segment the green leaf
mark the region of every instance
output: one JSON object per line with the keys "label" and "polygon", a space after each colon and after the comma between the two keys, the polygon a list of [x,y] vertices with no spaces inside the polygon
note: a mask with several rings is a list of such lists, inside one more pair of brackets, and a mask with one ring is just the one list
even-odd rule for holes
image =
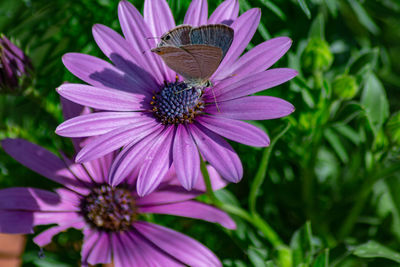
{"label": "green leaf", "polygon": [[373,69],[377,62],[377,60],[379,56],[379,49],[377,48],[373,48],[375,49],[365,51],[360,53],[356,57],[351,60],[349,65],[347,69],[348,74],[355,75],[359,75],[371,69]]}
{"label": "green leaf", "polygon": [[311,224],[312,223],[308,222],[305,225],[295,232],[291,239],[290,246],[292,250],[293,256],[293,266],[298,266],[303,263],[310,264],[311,262],[311,256],[313,253],[312,239]]}
{"label": "green leaf", "polygon": [[347,163],[349,159],[347,153],[340,140],[340,139],[335,132],[334,132],[330,129],[325,129],[324,131],[324,135],[327,140],[339,157],[343,163]]}
{"label": "green leaf", "polygon": [[253,266],[258,267],[266,267],[266,257],[268,253],[267,253],[265,249],[259,249],[251,246],[248,250],[248,256]]}
{"label": "green leaf", "polygon": [[306,15],[308,19],[311,19],[311,13],[305,1],[306,0],[298,0],[298,2],[301,8]]}
{"label": "green leaf", "polygon": [[342,135],[347,138],[351,141],[356,145],[359,145],[361,140],[359,134],[359,133],[349,126],[345,124],[337,124],[339,125],[335,125],[333,128]]}
{"label": "green leaf", "polygon": [[260,2],[275,14],[284,21],[286,21],[286,16],[284,12],[276,5],[271,1],[267,0],[261,0]]}
{"label": "green leaf", "polygon": [[375,241],[371,240],[366,243],[359,246],[354,249],[353,254],[359,257],[366,258],[377,258],[377,257],[389,259],[397,262],[400,263],[400,253],[397,252]]}
{"label": "green leaf", "polygon": [[376,76],[372,72],[367,79],[362,95],[361,100],[361,104],[365,110],[366,115],[368,119],[375,134],[380,130],[383,124],[389,116],[389,106],[388,101],[385,90],[382,84]]}
{"label": "green leaf", "polygon": [[378,27],[370,17],[366,11],[360,3],[356,0],[348,0],[349,3],[352,8],[356,14],[360,23],[365,27],[372,33],[376,35],[377,34],[381,31],[380,30]]}
{"label": "green leaf", "polygon": [[328,267],[329,265],[329,249],[325,249],[324,252],[317,257],[314,262],[313,267]]}
{"label": "green leaf", "polygon": [[322,14],[320,13],[313,21],[310,28],[309,33],[309,37],[310,39],[313,38],[325,39],[325,35],[324,33],[325,27],[324,18]]}

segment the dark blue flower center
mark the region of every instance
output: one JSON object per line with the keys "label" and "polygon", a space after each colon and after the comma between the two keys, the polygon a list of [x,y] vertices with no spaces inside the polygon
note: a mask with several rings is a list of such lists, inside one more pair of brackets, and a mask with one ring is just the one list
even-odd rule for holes
{"label": "dark blue flower center", "polygon": [[137,217],[135,203],[134,199],[130,191],[124,188],[113,188],[107,185],[102,185],[93,189],[91,193],[85,197],[81,204],[82,206],[82,210],[87,221],[95,227],[107,231],[115,232],[127,230],[131,228],[132,224]]}
{"label": "dark blue flower center", "polygon": [[151,102],[153,106],[153,112],[156,118],[157,118],[164,124],[174,124],[193,123],[196,116],[201,113],[204,107],[204,103],[201,100],[202,91],[194,88],[190,87],[184,82],[175,82],[171,83],[165,84],[161,91],[154,95]]}

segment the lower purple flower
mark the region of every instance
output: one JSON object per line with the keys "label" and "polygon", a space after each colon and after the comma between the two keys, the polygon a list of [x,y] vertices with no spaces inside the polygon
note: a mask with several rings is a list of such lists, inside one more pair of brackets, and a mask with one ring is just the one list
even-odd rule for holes
{"label": "lower purple flower", "polygon": [[[95,160],[78,165],[65,157],[61,159],[43,148],[22,139],[6,139],[1,142],[4,150],[23,165],[63,186],[54,192],[33,188],[9,188],[0,190],[0,233],[32,233],[35,226],[51,224],[55,225],[36,236],[33,241],[41,247],[50,243],[53,236],[69,228],[81,229],[85,235],[81,253],[83,265],[114,262],[116,267],[135,266],[221,266],[219,259],[207,248],[191,238],[173,230],[142,220],[142,214],[151,213],[189,217],[217,223],[229,229],[235,229],[235,224],[225,212],[211,206],[191,199],[205,192],[205,186],[200,178],[192,191],[187,191],[180,186],[173,168],[169,170],[164,180],[153,193],[144,197],[138,197],[135,189],[138,170],[133,170],[120,185],[113,187],[108,183],[108,176],[115,153],[108,154]],[[213,167],[209,166],[208,170],[212,178],[214,191],[226,185]],[[63,100],[66,117],[77,115],[76,109],[67,109]]]}
{"label": "lower purple flower", "polygon": [[118,12],[121,28],[125,38],[104,25],[94,25],[93,30],[94,38],[100,48],[113,64],[89,55],[74,53],[65,54],[62,61],[69,71],[90,85],[78,84],[64,84],[57,89],[58,93],[69,100],[96,109],[96,113],[85,115],[66,121],[56,129],[57,134],[69,137],[97,137],[86,144],[76,157],[76,162],[85,162],[122,148],[112,167],[110,177],[112,185],[119,185],[128,173],[140,163],[142,167],[138,174],[138,195],[146,195],[153,191],[162,180],[168,168],[173,164],[183,187],[189,190],[195,185],[200,173],[200,156],[217,170],[225,180],[237,182],[244,176],[240,159],[225,138],[251,146],[262,147],[269,145],[269,138],[264,131],[244,121],[273,119],[286,116],[294,111],[293,105],[282,99],[270,96],[248,96],[261,91],[281,84],[296,76],[297,72],[293,69],[281,68],[266,70],[285,54],[292,42],[288,37],[279,37],[266,41],[242,55],[256,30],[261,17],[260,9],[251,9],[238,16],[239,4],[237,0],[226,0],[208,17],[207,0],[192,0],[183,23],[194,26],[223,23],[229,25],[234,31],[234,38],[231,47],[210,80],[213,86],[205,89],[200,93],[195,90],[185,90],[188,84],[176,78],[176,74],[166,66],[160,57],[150,51],[157,45],[151,37],[160,36],[176,26],[170,8],[165,0],[146,0],[144,7],[144,16],[127,1],[120,1]]}

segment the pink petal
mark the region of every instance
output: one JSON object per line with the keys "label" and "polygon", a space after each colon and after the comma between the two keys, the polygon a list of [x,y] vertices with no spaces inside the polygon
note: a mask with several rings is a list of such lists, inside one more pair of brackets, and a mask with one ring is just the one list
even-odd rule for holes
{"label": "pink petal", "polygon": [[221,80],[232,73],[225,73],[225,68],[229,68],[237,59],[243,52],[249,43],[257,29],[261,16],[261,12],[259,8],[254,8],[249,10],[244,13],[237,19],[233,22],[231,26],[234,31],[234,39],[231,46],[224,59],[217,70],[214,74],[212,80]]}
{"label": "pink petal", "polygon": [[291,39],[287,37],[278,37],[269,40],[260,44],[253,48],[242,56],[235,62],[231,65],[229,72],[235,75],[241,75],[252,74],[263,71],[267,69],[273,65],[277,61],[287,52],[290,47],[292,43]]}
{"label": "pink petal", "polygon": [[269,146],[269,139],[267,134],[262,130],[248,123],[242,121],[219,117],[205,115],[197,120],[200,124],[212,131],[224,137],[237,142],[250,146],[260,147],[264,147]]}
{"label": "pink petal", "polygon": [[221,23],[229,25],[231,25],[233,21],[237,19],[239,12],[239,4],[238,0],[226,0],[218,6],[215,10],[211,15],[208,21],[208,24],[216,24]]}
{"label": "pink petal", "polygon": [[145,120],[137,124],[132,125],[128,125],[124,126],[100,136],[93,140],[89,143],[77,154],[76,159],[77,162],[84,162],[92,160],[98,158],[118,149],[153,132],[155,123],[151,120]]}
{"label": "pink petal", "polygon": [[129,125],[134,125],[135,123],[139,123],[144,120],[141,113],[131,112],[101,112],[97,113],[93,113],[73,118],[64,122],[57,127],[55,132],[59,135],[63,136],[72,137],[78,137],[95,136],[105,134],[113,130]]}
{"label": "pink petal", "polygon": [[155,205],[143,207],[139,207],[139,212],[146,213],[151,213],[166,214],[186,217],[199,219],[219,224],[229,229],[235,229],[236,225],[234,221],[224,212],[216,208],[197,201],[186,201],[184,202],[176,203],[160,205]]}
{"label": "pink petal", "polygon": [[206,112],[212,113],[216,116],[240,120],[262,120],[273,119],[283,117],[288,115],[292,113],[294,109],[293,105],[286,101],[282,99],[276,97],[268,96],[250,96],[236,99],[218,103],[218,110],[215,105],[211,105],[206,107]]}
{"label": "pink petal", "polygon": [[197,149],[196,145],[186,127],[182,125],[178,125],[173,146],[173,159],[177,176],[183,187],[188,190],[192,189],[196,182],[200,172],[200,162],[199,153]]}
{"label": "pink petal", "polygon": [[168,254],[172,255],[179,260],[190,266],[222,266],[222,265],[218,258],[206,247],[195,240],[187,236],[167,228],[158,225],[145,222],[136,222],[133,227],[139,231],[142,235]]}
{"label": "pink petal", "polygon": [[[284,68],[276,68],[259,73],[243,76],[238,76],[232,79],[227,79],[217,84],[213,89],[215,93],[216,97],[218,101],[224,101],[233,99],[245,96],[256,93],[263,90],[282,84],[296,76],[298,74],[296,70]],[[212,92],[208,91],[207,94],[207,98],[209,102],[215,101]]]}
{"label": "pink petal", "polygon": [[175,74],[169,71],[169,73],[165,74],[166,66],[158,56],[151,52],[152,48],[156,47],[155,39],[151,37],[158,37],[152,34],[140,13],[132,4],[127,1],[120,1],[118,9],[118,14],[122,32],[129,43],[142,57],[141,62],[147,64],[147,68],[157,80],[158,84],[162,84],[164,80],[171,81],[175,80]]}
{"label": "pink petal", "polygon": [[64,97],[72,101],[81,105],[91,107],[97,109],[103,110],[118,111],[134,111],[146,109],[142,103],[146,100],[146,96],[141,94],[135,94],[113,89],[106,89],[80,84],[64,84],[57,88],[57,92]]}
{"label": "pink petal", "polygon": [[119,68],[140,81],[141,85],[140,87],[150,92],[158,87],[157,81],[151,74],[152,70],[148,68],[148,64],[143,62],[143,56],[136,50],[131,48],[129,43],[121,36],[113,30],[101,24],[95,24],[92,29],[93,35],[96,42],[105,55]]}
{"label": "pink petal", "polygon": [[186,13],[183,24],[186,24],[194,26],[198,26],[202,25],[207,24],[208,12],[208,7],[207,0],[193,0],[190,5]]}
{"label": "pink petal", "polygon": [[234,182],[240,181],[243,175],[243,170],[241,162],[238,156],[233,149],[224,139],[200,125],[196,124],[190,125],[190,130],[195,141],[200,151],[202,156],[220,173],[222,177],[229,181]]}
{"label": "pink petal", "polygon": [[151,147],[148,147],[148,151],[146,156],[142,163],[142,166],[139,172],[137,182],[137,192],[139,196],[143,196],[148,194],[155,190],[160,183],[163,179],[167,172],[170,166],[172,161],[171,148],[173,137],[174,131],[174,127],[167,127],[164,131],[154,143]]}
{"label": "pink petal", "polygon": [[99,238],[100,234],[98,231],[88,227],[86,228],[85,228],[83,232],[84,238],[81,251],[81,261],[83,266],[87,266],[88,262],[87,261],[91,251],[96,244]]}
{"label": "pink petal", "polygon": [[78,181],[66,167],[64,162],[52,153],[41,147],[22,139],[4,139],[1,143],[4,150],[12,157],[23,165],[41,175],[75,191],[83,193],[87,192],[88,189],[82,188],[82,184]]}
{"label": "pink petal", "polygon": [[67,53],[62,58],[63,63],[68,70],[77,77],[86,82],[96,87],[109,89],[113,89],[142,94],[146,92],[145,88],[141,88],[140,80],[135,79],[135,77],[130,76],[121,70],[115,67],[109,63],[101,59],[89,55],[77,53]]}

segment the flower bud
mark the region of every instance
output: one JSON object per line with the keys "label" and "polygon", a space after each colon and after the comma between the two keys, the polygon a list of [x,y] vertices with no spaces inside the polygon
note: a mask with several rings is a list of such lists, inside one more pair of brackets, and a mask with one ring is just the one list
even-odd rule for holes
{"label": "flower bud", "polygon": [[329,44],[325,40],[318,38],[312,38],[307,45],[302,55],[302,59],[303,67],[307,70],[311,72],[316,71],[323,71],[329,68],[333,61],[333,56],[329,48]]}
{"label": "flower bud", "polygon": [[27,84],[31,77],[32,65],[30,59],[26,56],[22,50],[15,45],[7,38],[3,34],[0,37],[0,93],[17,93],[27,87]]}
{"label": "flower bud", "polygon": [[334,79],[332,86],[333,92],[338,98],[346,100],[352,99],[357,93],[359,87],[355,78],[356,77],[349,75],[345,74],[339,76]]}

